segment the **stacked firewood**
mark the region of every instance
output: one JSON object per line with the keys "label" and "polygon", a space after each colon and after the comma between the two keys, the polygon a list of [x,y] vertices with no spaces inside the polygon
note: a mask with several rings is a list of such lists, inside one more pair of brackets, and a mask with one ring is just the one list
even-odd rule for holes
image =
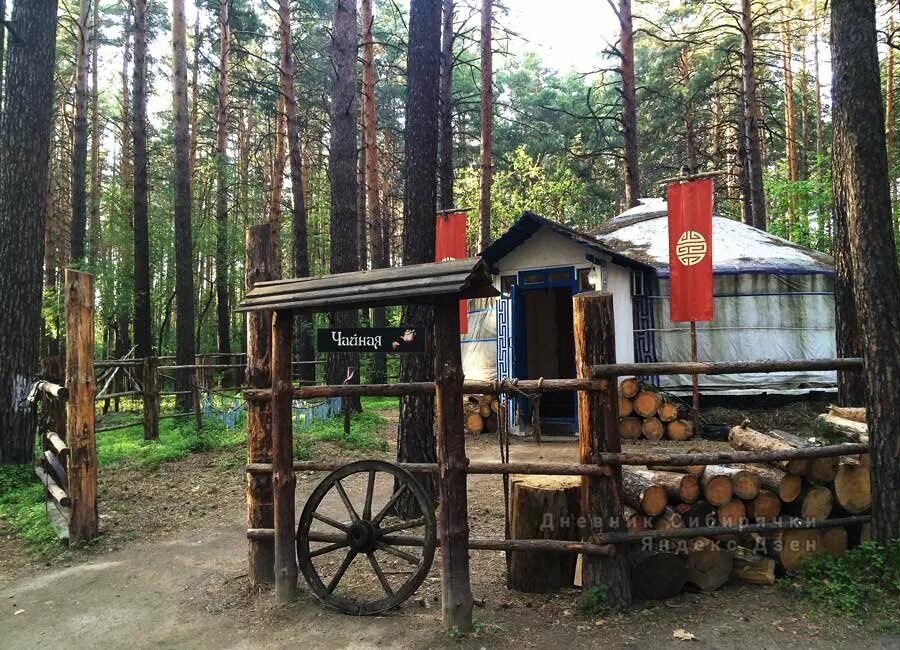
{"label": "stacked firewood", "polygon": [[634,378],[627,378],[620,383],[618,403],[619,421],[619,435],[624,440],[635,440],[641,438],[653,441],[668,439],[679,441],[691,439],[695,433],[694,423],[684,407],[655,388]]}
{"label": "stacked firewood", "polygon": [[496,395],[468,395],[464,404],[465,426],[467,432],[471,434],[492,433],[499,431],[499,421],[500,405]]}
{"label": "stacked firewood", "polygon": [[[868,455],[783,461],[769,464],[745,464],[655,468],[623,467],[623,488],[628,529],[633,531],[687,527],[696,528],[807,519],[823,520],[836,517],[863,514],[869,510],[871,503]],[[741,536],[728,540],[729,558],[715,556],[717,563],[729,563],[732,578],[772,584],[776,566],[788,571],[796,569],[803,560],[822,550],[835,556],[843,553],[851,542],[865,541],[871,535],[867,525],[850,532],[844,526],[819,529],[792,529],[772,533]],[[762,433],[744,425],[731,429],[728,441],[734,450],[762,452],[786,450],[810,445],[805,439],[779,431]],[[713,556],[705,552],[716,547],[708,538],[700,537],[665,542],[656,548],[685,556],[689,575],[691,557],[699,551],[707,568],[721,578],[722,570],[713,566]],[[708,580],[700,587],[705,588],[716,581],[704,573],[700,578]]]}
{"label": "stacked firewood", "polygon": [[[867,513],[871,506],[868,454],[853,456],[794,460],[769,463],[696,466],[621,466],[625,525],[632,532],[681,528],[697,529],[696,536],[635,544],[629,554],[632,593],[636,599],[657,599],[675,596],[689,583],[702,590],[714,590],[731,581],[773,585],[777,570],[794,571],[803,560],[821,551],[837,556],[871,536],[868,524],[849,529],[841,526],[816,529],[789,527],[779,531],[712,536],[711,527],[839,518]],[[581,532],[574,527],[580,507],[580,479],[576,477],[529,477],[513,478],[511,517],[513,538],[548,537],[547,522],[565,522],[571,527],[558,526],[550,535],[558,539],[579,539]],[[532,554],[543,563],[539,572],[523,553],[523,562],[511,564],[511,586],[528,591],[568,585],[573,573],[568,555]],[[759,432],[745,423],[730,430],[729,443],[734,450],[756,452],[786,451],[816,443],[782,431]],[[580,584],[580,571],[575,569],[575,585]],[[828,417],[843,417],[833,410]]]}

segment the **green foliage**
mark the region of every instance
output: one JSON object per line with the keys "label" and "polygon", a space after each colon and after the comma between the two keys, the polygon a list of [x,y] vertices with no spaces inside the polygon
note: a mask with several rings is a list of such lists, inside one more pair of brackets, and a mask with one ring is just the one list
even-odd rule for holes
{"label": "green foliage", "polygon": [[[506,168],[495,172],[493,179],[492,202],[492,235],[495,239],[514,223],[527,210],[567,224],[573,224],[579,214],[579,208],[585,198],[585,187],[568,167],[559,158],[549,158],[542,164],[531,157],[522,145],[513,151]],[[480,172],[473,168],[459,170],[456,186],[457,201],[462,205],[479,205]],[[477,248],[478,212],[471,212],[469,218],[470,249]]]}
{"label": "green foliage", "polygon": [[873,542],[867,542],[836,557],[821,553],[805,562],[795,575],[785,577],[779,582],[782,587],[801,596],[823,614],[845,616],[861,623],[878,620],[883,623],[896,622],[900,609],[900,539],[886,546]]}
{"label": "green foliage", "polygon": [[15,532],[25,543],[25,549],[35,554],[44,554],[57,546],[57,534],[47,517],[44,501],[44,488],[36,479],[33,468],[29,465],[19,466],[0,466],[0,518],[7,522]]}
{"label": "green foliage", "polygon": [[[144,441],[141,425],[97,433],[98,463],[102,471],[127,462],[149,470],[158,469],[166,463],[181,460],[194,453],[239,449],[246,445],[246,427],[242,419],[235,428],[227,428],[208,418],[201,431],[195,430],[192,417],[181,419],[168,419],[160,421],[160,438],[155,441]],[[36,479],[31,465],[19,466],[0,466],[0,517],[10,525],[30,553],[45,555],[57,547],[57,536],[45,513],[43,486]],[[397,398],[368,398],[363,400],[364,412],[352,416],[350,436],[344,437],[343,418],[339,416],[323,422],[314,423],[309,431],[296,432],[294,438],[294,455],[299,460],[312,459],[315,442],[334,443],[347,450],[384,452],[388,450],[387,440],[378,433],[387,421],[378,411],[397,408]],[[243,464],[228,457],[219,466],[239,469]],[[134,418],[135,412],[125,412],[122,417]]]}
{"label": "green foliage", "polygon": [[97,438],[98,460],[100,466],[113,466],[128,461],[145,468],[154,468],[164,463],[182,459],[193,453],[241,447],[246,441],[246,429],[241,425],[234,429],[225,428],[211,419],[206,419],[203,430],[197,431],[194,427],[193,420],[187,416],[182,419],[169,419],[160,421],[160,436],[158,441],[144,441],[142,426],[98,433]]}
{"label": "green foliage", "polygon": [[610,614],[614,610],[609,600],[609,587],[604,583],[583,590],[577,602],[577,610],[582,614],[588,616],[601,616]]}

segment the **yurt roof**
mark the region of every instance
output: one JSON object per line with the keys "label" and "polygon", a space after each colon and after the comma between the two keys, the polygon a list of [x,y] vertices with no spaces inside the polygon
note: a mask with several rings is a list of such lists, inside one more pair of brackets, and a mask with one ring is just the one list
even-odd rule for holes
{"label": "yurt roof", "polygon": [[[713,216],[713,271],[717,273],[834,274],[834,264],[831,256],[805,248],[769,233],[725,217]],[[622,213],[590,234],[605,247],[655,268],[660,276],[668,275],[669,250],[667,208],[666,201],[661,199],[643,199],[641,204]]]}

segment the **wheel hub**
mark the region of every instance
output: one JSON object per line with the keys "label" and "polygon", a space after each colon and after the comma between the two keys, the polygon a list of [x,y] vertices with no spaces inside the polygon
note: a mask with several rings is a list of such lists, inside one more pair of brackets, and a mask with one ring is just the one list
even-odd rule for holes
{"label": "wheel hub", "polygon": [[352,524],[347,534],[348,541],[352,549],[360,553],[366,553],[373,552],[377,547],[377,530],[369,521],[361,520]]}

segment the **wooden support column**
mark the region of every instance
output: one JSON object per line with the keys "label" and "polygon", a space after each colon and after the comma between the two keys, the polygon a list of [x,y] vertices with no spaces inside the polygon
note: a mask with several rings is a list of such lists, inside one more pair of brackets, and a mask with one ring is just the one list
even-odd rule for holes
{"label": "wooden support column", "polygon": [[201,397],[200,386],[200,369],[195,368],[192,375],[191,384],[195,424],[196,431],[201,431],[203,427],[202,410],[202,406],[200,402]]}
{"label": "wooden support column", "polygon": [[147,357],[143,359],[142,374],[142,385],[143,393],[142,397],[144,440],[155,440],[159,438],[160,395],[159,390],[159,357]]}
{"label": "wooden support column", "polygon": [[467,633],[472,630],[472,612],[473,602],[470,585],[468,540],[469,534],[467,499],[465,436],[463,414],[463,377],[460,344],[458,299],[443,299],[435,306],[434,345],[436,396],[436,435],[439,476],[439,515],[438,522],[442,553],[442,608],[444,629]]}
{"label": "wooden support column", "polygon": [[[589,378],[591,365],[615,363],[615,349],[613,297],[611,293],[591,292],[576,295],[573,299],[573,316],[577,377]],[[621,443],[618,431],[617,390],[617,377],[606,377],[606,391],[579,391],[578,396],[579,440],[580,462],[586,464],[600,464],[600,454],[604,452],[621,452]],[[607,474],[602,476],[583,476],[581,488],[581,510],[588,523],[586,541],[593,541],[595,536],[607,532],[625,530],[622,496],[622,475],[620,466],[606,466]],[[621,607],[630,603],[631,593],[626,545],[618,545],[613,557],[584,555],[582,569],[582,584],[585,588],[604,584],[608,585],[610,602]]]}
{"label": "wooden support column", "polygon": [[[271,358],[272,315],[267,311],[247,312],[247,359],[246,374],[248,388],[269,390],[272,385]],[[271,403],[266,400],[247,400],[247,463],[272,463],[272,418]],[[250,227],[246,233],[245,285],[247,292],[259,282],[276,279],[272,262],[271,227],[267,224]],[[247,529],[274,528],[272,473],[247,474]],[[250,539],[248,550],[248,575],[252,585],[274,584],[274,539]]]}
{"label": "wooden support column", "polygon": [[69,492],[71,499],[71,518],[69,524],[70,543],[75,543],[95,537],[98,533],[97,490],[97,460],[95,436],[94,403],[96,388],[93,362],[94,356],[94,284],[92,275],[66,268],[66,321],[67,327],[66,350],[66,387],[68,391],[66,441],[70,450],[68,466]]}
{"label": "wooden support column", "polygon": [[292,400],[291,366],[293,329],[293,313],[286,311],[275,311],[272,324],[272,363],[271,367],[273,387],[272,410],[274,523],[275,535],[274,543],[276,596],[280,602],[288,602],[296,598],[298,590],[298,569],[296,561],[295,530],[295,489],[296,479],[293,469]]}

